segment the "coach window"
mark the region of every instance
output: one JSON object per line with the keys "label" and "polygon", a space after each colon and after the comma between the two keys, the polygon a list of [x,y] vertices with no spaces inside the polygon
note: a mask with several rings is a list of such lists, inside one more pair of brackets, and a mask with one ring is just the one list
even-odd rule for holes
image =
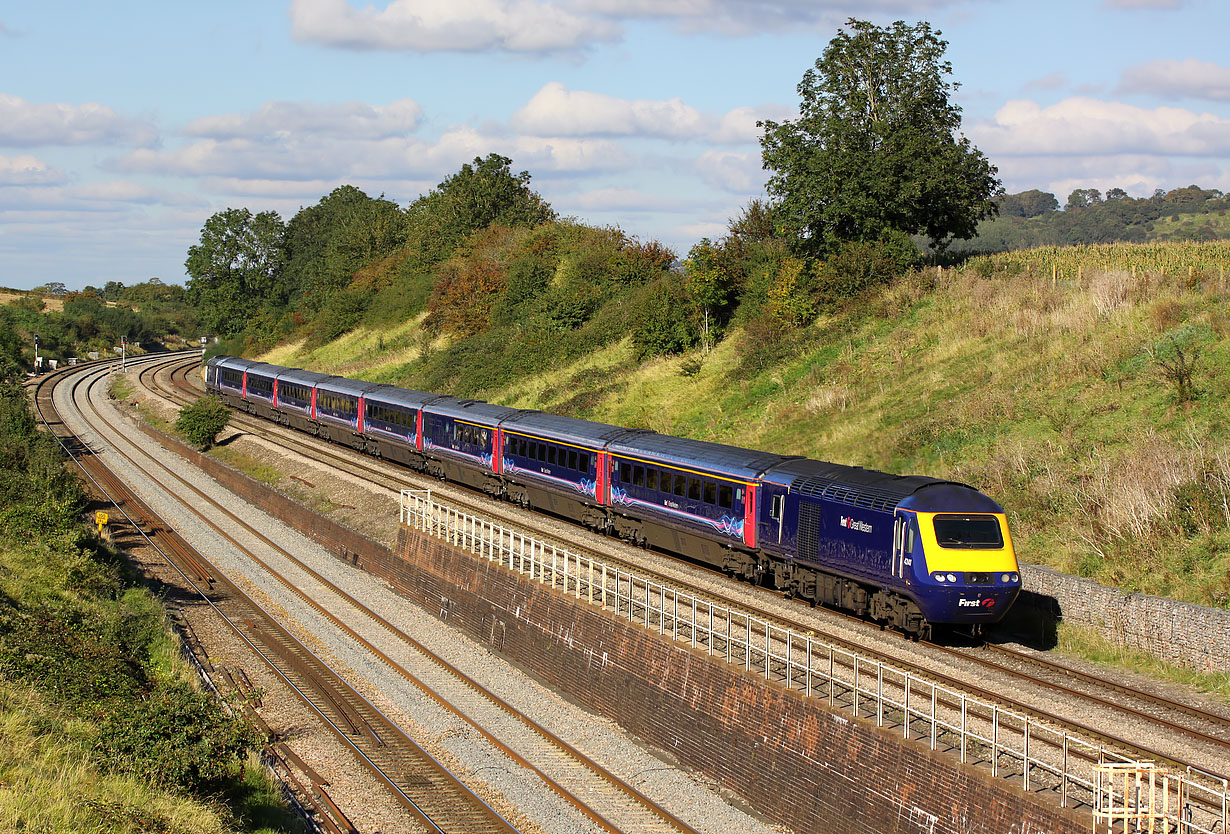
{"label": "coach window", "polygon": [[728,484],[724,483],[720,485],[718,492],[718,505],[727,509],[733,508],[733,503],[732,496],[733,492],[732,487]]}
{"label": "coach window", "polygon": [[676,496],[683,497],[686,491],[686,476],[677,472],[674,476],[674,485],[673,492]]}
{"label": "coach window", "polygon": [[688,477],[688,499],[695,501],[699,501],[701,497],[701,489],[700,480],[695,477]]}
{"label": "coach window", "polygon": [[567,468],[575,471],[578,467],[578,457],[575,449],[570,449],[568,452],[568,459]]}
{"label": "coach window", "polygon": [[712,481],[704,481],[704,502],[711,505],[716,504],[716,484]]}
{"label": "coach window", "polygon": [[783,496],[780,494],[774,494],[772,498],[769,514],[772,519],[781,521],[782,516]]}
{"label": "coach window", "polygon": [[590,467],[589,455],[583,452],[579,454],[579,470],[583,473],[587,473]]}
{"label": "coach window", "polygon": [[656,490],[658,481],[658,473],[656,469],[646,467],[646,480],[645,485],[648,490]]}
{"label": "coach window", "polygon": [[557,450],[555,446],[549,445],[547,448],[547,463],[550,465],[555,465],[557,461]]}
{"label": "coach window", "polygon": [[640,465],[634,465],[633,469],[632,480],[632,486],[643,487],[645,482],[644,473],[644,467]]}

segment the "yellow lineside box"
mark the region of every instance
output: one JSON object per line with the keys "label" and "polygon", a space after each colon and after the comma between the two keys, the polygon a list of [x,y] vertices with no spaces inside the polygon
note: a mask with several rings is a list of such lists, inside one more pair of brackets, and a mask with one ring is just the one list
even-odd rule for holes
{"label": "yellow lineside box", "polygon": [[108,513],[101,511],[96,511],[95,517],[95,521],[98,527],[99,534],[102,533],[104,526],[108,524],[109,518]]}

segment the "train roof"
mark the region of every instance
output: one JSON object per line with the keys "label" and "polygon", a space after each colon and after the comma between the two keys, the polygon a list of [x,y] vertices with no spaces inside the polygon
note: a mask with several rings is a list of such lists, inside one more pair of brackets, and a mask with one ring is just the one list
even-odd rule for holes
{"label": "train roof", "polygon": [[392,385],[383,384],[365,393],[364,398],[368,401],[419,408],[440,397],[442,395],[415,390],[402,388]]}
{"label": "train roof", "polygon": [[919,475],[901,476],[864,468],[802,458],[784,462],[764,473],[762,481],[788,487],[791,491],[870,509],[890,511],[921,490],[938,485],[949,485],[976,493],[972,488],[952,482]]}
{"label": "train roof", "polygon": [[255,374],[273,379],[286,369],[282,366],[258,362],[247,367],[245,371],[249,374]]}
{"label": "train roof", "polygon": [[243,371],[253,366],[263,364],[255,360],[247,359],[231,356],[213,357],[218,359],[216,366],[239,371]]}
{"label": "train roof", "polygon": [[747,480],[756,479],[767,469],[789,459],[788,457],[744,448],[659,434],[649,434],[613,441],[607,450],[620,455],[648,459],[681,466],[716,471]]}
{"label": "train roof", "polygon": [[285,381],[312,387],[322,380],[328,379],[330,375],[294,368],[285,368],[279,373],[277,378],[279,382]]}
{"label": "train roof", "polygon": [[317,389],[354,397],[359,397],[378,387],[378,383],[355,380],[339,376],[327,376],[316,381]]}
{"label": "train roof", "polygon": [[506,432],[527,434],[574,444],[596,447],[600,450],[612,441],[653,433],[646,430],[634,429],[535,411],[521,411],[506,419],[502,427]]}
{"label": "train roof", "polygon": [[446,396],[440,396],[424,407],[425,413],[437,414],[461,420],[483,423],[493,427],[509,417],[518,413],[520,409],[495,405],[480,400],[462,399]]}

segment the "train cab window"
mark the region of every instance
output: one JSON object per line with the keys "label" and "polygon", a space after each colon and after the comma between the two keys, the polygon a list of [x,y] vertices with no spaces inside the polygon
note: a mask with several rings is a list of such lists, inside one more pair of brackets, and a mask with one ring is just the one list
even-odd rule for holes
{"label": "train cab window", "polygon": [[642,487],[645,483],[644,467],[640,465],[634,465],[632,472],[632,486]]}
{"label": "train cab window", "polygon": [[704,481],[704,502],[711,505],[716,504],[716,484],[711,481]]}
{"label": "train cab window", "polygon": [[723,483],[719,486],[718,493],[718,506],[728,509],[733,509],[733,491],[731,485]]}
{"label": "train cab window", "polygon": [[933,517],[937,543],[943,548],[964,549],[997,549],[1003,547],[1003,540],[998,519],[992,515],[967,515],[944,514]]}
{"label": "train cab window", "polygon": [[556,465],[557,451],[555,446],[547,446],[547,463],[550,465]]}
{"label": "train cab window", "polygon": [[699,501],[701,497],[701,483],[699,479],[694,477],[688,477],[688,497],[690,500]]}
{"label": "train cab window", "polygon": [[570,449],[568,452],[568,458],[567,467],[572,470],[577,470],[578,456],[575,449]]}
{"label": "train cab window", "polygon": [[686,490],[686,476],[685,476],[677,472],[674,476],[673,494],[680,497],[684,497]]}

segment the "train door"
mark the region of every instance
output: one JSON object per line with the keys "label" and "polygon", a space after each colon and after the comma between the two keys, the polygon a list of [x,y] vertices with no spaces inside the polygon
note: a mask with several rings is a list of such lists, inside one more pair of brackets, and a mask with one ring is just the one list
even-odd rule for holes
{"label": "train door", "polygon": [[909,519],[905,514],[897,513],[895,517],[891,566],[891,576],[898,578],[904,578],[905,572],[906,545],[909,526]]}

